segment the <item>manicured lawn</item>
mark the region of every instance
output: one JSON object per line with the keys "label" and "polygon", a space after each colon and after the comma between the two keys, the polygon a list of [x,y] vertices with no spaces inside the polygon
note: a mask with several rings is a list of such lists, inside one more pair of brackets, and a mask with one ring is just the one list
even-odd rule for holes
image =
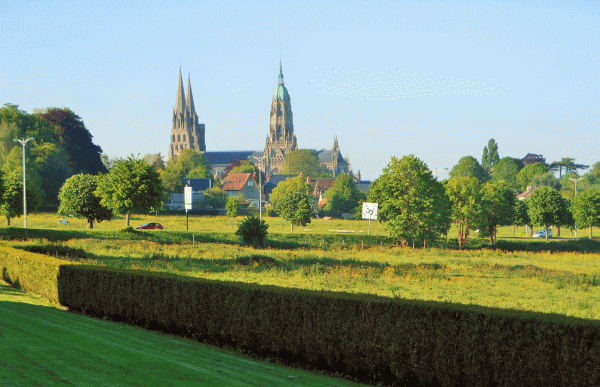
{"label": "manicured lawn", "polygon": [[338,379],[253,359],[243,355],[193,341],[67,312],[52,304],[9,287],[0,280],[0,386],[11,386],[53,385],[57,384],[101,386],[176,386],[188,385],[243,386],[251,385],[256,386],[304,385],[309,386],[357,386],[361,385],[342,379]]}

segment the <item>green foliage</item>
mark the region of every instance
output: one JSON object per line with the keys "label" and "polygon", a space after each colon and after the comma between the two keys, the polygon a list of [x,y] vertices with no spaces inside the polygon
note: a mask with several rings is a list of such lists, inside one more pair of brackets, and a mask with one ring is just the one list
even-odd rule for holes
{"label": "green foliage", "polygon": [[162,195],[163,189],[159,175],[155,168],[147,163],[145,160],[130,157],[124,160],[119,160],[110,172],[99,179],[96,195],[101,198],[100,204],[105,207],[111,209],[114,214],[125,212],[127,215],[127,226],[129,226],[129,212],[136,210],[147,213],[153,209],[157,209],[161,207],[163,202]]}
{"label": "green foliage", "polygon": [[357,207],[362,205],[363,198],[358,190],[353,178],[345,173],[341,173],[335,180],[332,186],[326,191],[325,196],[327,203],[324,208],[324,211],[333,215],[339,216],[343,213],[354,213]]}
{"label": "green foliage", "polygon": [[528,214],[531,220],[534,225],[543,225],[546,230],[546,240],[547,238],[547,230],[550,225],[560,224],[562,210],[563,212],[564,202],[558,191],[550,187],[540,187],[534,191],[528,200]]}
{"label": "green foliage", "polygon": [[539,162],[535,163],[529,164],[524,167],[518,173],[516,177],[516,181],[519,186],[520,192],[526,191],[528,185],[532,185],[533,180],[538,176],[541,176],[547,173],[550,170],[546,164]]}
{"label": "green foliage", "polygon": [[66,263],[64,260],[45,256],[4,246],[0,246],[0,268],[2,268],[2,277],[1,279],[15,287],[37,294],[55,303],[59,303],[57,280],[57,276],[60,266]]}
{"label": "green foliage", "polygon": [[226,206],[227,214],[228,217],[234,217],[238,216],[239,212],[240,205],[239,204],[238,198],[234,197],[235,196],[230,196],[227,200]]}
{"label": "green foliage", "polygon": [[68,108],[57,108],[51,107],[39,116],[55,127],[55,135],[59,142],[60,146],[64,148],[68,154],[68,159],[71,166],[76,173],[96,174],[108,172],[101,159],[102,150],[100,146],[96,145],[91,141],[93,137],[83,122],[81,118]]}
{"label": "green foliage", "polygon": [[94,221],[99,222],[112,219],[112,212],[100,203],[100,199],[96,194],[98,176],[79,174],[71,177],[65,182],[60,191],[59,196],[60,204],[58,214],[62,215],[88,219],[88,228],[92,229]]}
{"label": "green foliage", "polygon": [[[2,202],[0,206],[0,214],[6,217],[8,226],[10,226],[10,218],[20,217],[23,213],[23,179],[22,168],[3,174],[3,189]],[[41,204],[43,200],[43,193],[40,188],[39,177],[34,173],[34,169],[28,170],[26,182],[27,186],[27,206],[28,212],[34,212]]]}
{"label": "green foliage", "polygon": [[165,171],[161,171],[161,180],[164,187],[167,192],[183,192],[183,184],[182,179],[187,178],[210,178],[212,169],[208,161],[202,152],[189,149],[184,149],[179,155],[168,160]]}
{"label": "green foliage", "polygon": [[255,172],[257,177],[258,176],[259,170],[251,161],[247,160],[240,160],[240,161],[239,165],[235,166],[232,167],[227,173],[227,174],[232,173],[249,173],[254,174]]}
{"label": "green foliage", "polygon": [[445,189],[452,207],[452,219],[458,228],[458,234],[457,238],[459,247],[467,244],[470,230],[474,230],[479,225],[483,210],[482,205],[482,185],[477,178],[470,176],[461,176],[449,180],[445,186]]}
{"label": "green foliage", "polygon": [[58,285],[60,302],[70,309],[175,333],[191,336],[201,340],[218,341],[292,360],[302,359],[310,364],[340,369],[351,375],[369,375],[370,379],[385,385],[426,385],[435,380],[439,385],[473,385],[473,381],[481,381],[487,385],[551,385],[561,380],[580,385],[594,385],[599,376],[600,325],[596,322],[544,314],[438,302],[387,298],[369,295],[318,291],[192,278],[161,273],[116,269],[98,266],[65,266],[60,267]]}
{"label": "green foliage", "polygon": [[312,179],[324,177],[324,178],[331,177],[330,172],[324,167],[320,163],[318,154],[315,151],[306,149],[297,149],[299,150],[294,150],[287,154],[285,158],[282,170],[282,174],[291,175],[303,174],[304,178],[308,177]]}
{"label": "green foliage", "polygon": [[313,211],[310,204],[310,196],[311,188],[302,174],[293,178],[289,178],[284,181],[279,183],[272,191],[270,198],[273,207],[279,216],[291,223],[292,231],[294,225],[300,225],[304,226],[311,222],[311,215]]}
{"label": "green foliage", "polygon": [[588,165],[578,164],[574,163],[575,158],[561,158],[561,160],[554,162],[550,164],[550,169],[554,171],[559,171],[559,178],[562,178],[563,174],[563,169],[565,170],[565,174],[576,173],[580,169],[585,169],[589,167]]}
{"label": "green foliage", "polygon": [[255,247],[259,247],[263,245],[267,234],[267,230],[269,226],[265,221],[254,215],[248,217],[241,221],[237,230],[235,234],[242,237],[244,244],[250,244]]}
{"label": "green foliage", "polygon": [[55,144],[46,142],[41,144],[33,144],[31,152],[35,159],[35,166],[41,177],[42,189],[45,194],[45,203],[52,204],[58,204],[58,196],[60,189],[66,180],[73,175],[74,171],[68,161],[68,155],[61,147]]}
{"label": "green foliage", "polygon": [[449,174],[450,179],[459,177],[464,176],[471,176],[477,178],[480,182],[484,182],[488,180],[489,176],[487,170],[483,168],[475,158],[471,156],[463,156],[459,161],[450,171]]}
{"label": "green foliage", "polygon": [[535,176],[531,179],[530,184],[535,187],[550,187],[557,190],[561,189],[561,185],[558,179],[554,175],[554,173],[550,171],[544,174]]}
{"label": "green foliage", "polygon": [[586,176],[588,181],[592,184],[600,184],[600,161],[593,164],[589,172],[584,175]]}
{"label": "green foliage", "polygon": [[498,181],[490,181],[484,184],[482,188],[482,215],[480,227],[480,236],[489,236],[492,245],[496,235],[497,226],[513,225],[514,218],[515,196],[513,190],[502,180]]}
{"label": "green foliage", "polygon": [[[153,166],[158,170],[163,170],[166,168],[163,156],[162,157],[161,153],[156,153],[158,154],[147,154],[142,158],[149,164]],[[103,163],[105,163],[104,159],[103,157]],[[108,158],[105,159],[108,161]]]}
{"label": "green foliage", "polygon": [[498,145],[492,137],[488,142],[488,146],[484,148],[481,165],[485,171],[490,171],[500,160],[498,152]]}
{"label": "green foliage", "polygon": [[525,200],[515,200],[513,224],[518,226],[531,225],[531,219],[529,218],[527,205]]}
{"label": "green foliage", "polygon": [[204,201],[205,205],[209,208],[218,209],[224,208],[228,200],[228,196],[227,192],[222,189],[218,186],[213,187],[208,189],[204,191]]}
{"label": "green foliage", "polygon": [[510,188],[514,190],[518,190],[519,186],[517,182],[517,176],[519,172],[523,167],[523,162],[519,159],[508,157],[504,157],[493,166],[492,173],[492,179],[495,181],[503,180],[507,185]]}
{"label": "green foliage", "polygon": [[600,192],[596,190],[587,190],[582,192],[581,192],[573,199],[571,209],[576,224],[583,227],[589,227],[590,231],[589,238],[592,239],[592,227],[596,227],[600,226]]}
{"label": "green foliage", "polygon": [[427,243],[431,243],[442,235],[446,235],[450,226],[451,206],[442,184],[436,181],[426,164],[412,154],[399,160],[394,156],[391,161],[378,179],[374,181],[368,193],[368,200],[379,204],[378,216],[380,220],[386,223],[386,227],[390,234],[404,245],[415,244],[421,246]]}

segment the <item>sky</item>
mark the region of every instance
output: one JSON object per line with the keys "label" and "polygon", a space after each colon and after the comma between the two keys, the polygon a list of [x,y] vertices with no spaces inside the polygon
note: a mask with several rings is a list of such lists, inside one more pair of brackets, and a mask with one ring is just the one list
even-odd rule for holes
{"label": "sky", "polygon": [[186,85],[190,76],[197,115],[206,128],[206,151],[263,150],[269,130],[269,114],[281,60],[285,84],[289,91],[299,149],[331,149],[336,135],[343,154],[366,181],[376,179],[394,156],[416,155],[443,179],[462,156],[480,157],[490,138],[497,140],[499,156],[522,158],[528,153],[542,154],[549,163],[570,156],[578,163],[590,165],[600,160],[600,51],[600,3],[594,0],[545,0],[334,1],[100,1],[0,1],[0,104],[11,103],[30,113],[36,108],[68,107],[82,118],[94,141],[110,158],[157,153],[167,156],[180,68]]}

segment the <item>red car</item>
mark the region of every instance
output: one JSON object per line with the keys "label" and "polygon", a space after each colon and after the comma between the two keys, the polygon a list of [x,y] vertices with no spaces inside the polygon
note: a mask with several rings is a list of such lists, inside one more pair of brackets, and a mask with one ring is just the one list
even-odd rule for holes
{"label": "red car", "polygon": [[146,223],[142,225],[137,227],[135,228],[137,229],[164,229],[164,227],[159,223]]}

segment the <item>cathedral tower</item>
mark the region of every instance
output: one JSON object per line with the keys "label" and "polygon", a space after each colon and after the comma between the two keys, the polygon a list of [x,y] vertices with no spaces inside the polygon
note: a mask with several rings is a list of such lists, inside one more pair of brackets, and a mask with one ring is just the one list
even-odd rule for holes
{"label": "cathedral tower", "polygon": [[192,149],[198,151],[206,151],[205,140],[205,125],[198,123],[198,117],[196,113],[192,93],[190,79],[188,75],[187,96],[187,100],[184,92],[181,72],[180,68],[178,87],[176,98],[176,104],[174,109],[172,118],[171,141],[169,152],[169,159],[178,155],[184,149]]}
{"label": "cathedral tower", "polygon": [[285,157],[289,152],[298,148],[296,136],[294,136],[293,119],[289,93],[284,85],[281,62],[278,83],[273,96],[270,117],[270,133],[266,140],[266,144],[264,152],[265,160],[264,162],[265,168],[264,172],[268,174],[280,174],[282,169]]}

